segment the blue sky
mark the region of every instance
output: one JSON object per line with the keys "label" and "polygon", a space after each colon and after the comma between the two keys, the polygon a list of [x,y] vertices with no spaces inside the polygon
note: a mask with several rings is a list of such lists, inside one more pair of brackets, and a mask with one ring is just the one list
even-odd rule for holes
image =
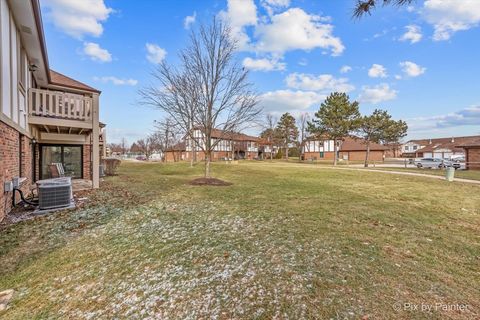
{"label": "blue sky", "polygon": [[387,109],[396,119],[406,120],[410,128],[408,138],[436,137],[480,134],[480,40],[480,0],[464,0],[460,9],[457,0],[417,0],[410,8],[380,7],[371,15],[358,20],[352,20],[351,15],[355,0],[330,1],[282,0],[190,0],[168,1],[90,0],[75,1],[61,0],[40,0],[51,68],[102,90],[101,101],[101,121],[106,122],[109,142],[118,142],[123,136],[131,143],[153,131],[153,121],[163,116],[157,111],[138,105],[138,90],[151,82],[151,73],[157,62],[164,60],[175,65],[177,52],[187,44],[189,32],[202,22],[208,22],[215,14],[230,24],[240,46],[237,58],[251,71],[250,78],[258,91],[264,111],[278,115],[287,111],[295,115],[305,112],[313,112],[331,91],[347,91],[351,98],[360,101],[361,112],[368,113],[377,108]]}

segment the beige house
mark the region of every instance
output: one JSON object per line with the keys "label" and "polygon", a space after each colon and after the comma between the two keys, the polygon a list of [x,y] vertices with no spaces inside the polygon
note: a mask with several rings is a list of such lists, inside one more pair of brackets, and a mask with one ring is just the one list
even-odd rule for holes
{"label": "beige house", "polygon": [[29,188],[36,180],[49,178],[53,175],[51,171],[52,163],[62,163],[65,170],[65,175],[90,180],[94,188],[99,188],[99,170],[100,158],[105,152],[104,125],[99,122],[99,99],[100,91],[89,86],[50,69],[43,31],[40,9],[38,0],[0,0],[0,33],[1,37],[0,56],[0,84],[0,221],[11,208],[11,193],[5,191],[5,185],[15,177],[20,177],[21,189],[28,192]]}

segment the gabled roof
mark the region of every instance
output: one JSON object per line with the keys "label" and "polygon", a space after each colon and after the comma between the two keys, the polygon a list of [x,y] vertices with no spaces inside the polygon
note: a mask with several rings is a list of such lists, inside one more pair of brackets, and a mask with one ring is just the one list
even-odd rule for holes
{"label": "gabled roof", "polygon": [[420,149],[416,150],[416,152],[434,152],[435,150],[446,149],[450,150],[453,152],[461,152],[463,148],[458,145],[468,144],[480,140],[480,136],[465,136],[463,137],[453,137],[447,138],[431,139],[431,143]]}
{"label": "gabled roof", "polygon": [[456,146],[456,147],[465,149],[469,148],[473,148],[480,147],[480,139],[476,140],[473,140],[469,142],[464,143]]}
{"label": "gabled roof", "polygon": [[[356,137],[345,137],[342,142],[340,146],[339,151],[366,151],[367,149],[366,141],[362,138]],[[388,150],[389,148],[380,144],[375,143],[371,142],[370,145],[370,151],[381,151]]]}
{"label": "gabled roof", "polygon": [[60,73],[50,69],[50,77],[51,81],[49,82],[53,85],[56,85],[75,89],[80,90],[98,93],[102,92],[81,82],[66,76]]}

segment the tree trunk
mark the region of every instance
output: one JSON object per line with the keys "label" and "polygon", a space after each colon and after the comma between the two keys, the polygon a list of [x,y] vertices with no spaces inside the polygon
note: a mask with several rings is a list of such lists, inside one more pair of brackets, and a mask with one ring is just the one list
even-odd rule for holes
{"label": "tree trunk", "polygon": [[337,139],[334,139],[334,160],[333,165],[336,166],[337,164]]}
{"label": "tree trunk", "polygon": [[211,155],[211,151],[207,151],[206,153],[205,151],[205,178],[210,178],[210,169]]}
{"label": "tree trunk", "polygon": [[285,150],[286,154],[286,158],[287,162],[289,158],[288,154],[289,152],[289,148],[287,143]]}
{"label": "tree trunk", "polygon": [[[191,137],[187,137],[188,141],[188,147],[190,150],[190,167],[193,167],[193,150],[192,139]],[[186,149],[187,151],[187,148]]]}
{"label": "tree trunk", "polygon": [[367,145],[366,145],[367,147],[365,160],[364,167],[368,167],[369,163],[368,165],[369,158],[370,148],[370,143],[371,142],[367,141]]}

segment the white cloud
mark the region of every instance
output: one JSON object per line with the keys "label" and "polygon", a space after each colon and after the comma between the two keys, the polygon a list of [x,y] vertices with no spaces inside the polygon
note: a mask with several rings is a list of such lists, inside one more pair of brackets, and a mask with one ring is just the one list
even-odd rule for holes
{"label": "white cloud", "polygon": [[409,126],[409,130],[414,131],[422,131],[430,129],[439,128],[449,128],[461,126],[477,126],[480,121],[480,106],[472,106],[455,112],[443,115],[438,115],[426,117],[418,117],[407,120]]}
{"label": "white cloud", "polygon": [[345,48],[340,38],[333,36],[333,25],[325,23],[326,17],[308,14],[300,8],[291,8],[284,12],[272,16],[270,22],[259,24],[254,32],[258,38],[258,42],[255,47],[258,51],[282,53],[291,50],[311,50],[317,48],[321,48],[326,50],[330,50],[332,55],[337,56],[341,54]]}
{"label": "white cloud", "polygon": [[344,73],[342,74],[350,72],[352,69],[353,68],[347,65],[345,65],[340,68],[340,73]]}
{"label": "white cloud", "polygon": [[372,87],[368,86],[362,87],[362,91],[358,98],[359,101],[369,103],[377,103],[381,102],[395,99],[397,95],[397,91],[390,88],[388,84],[382,83],[384,84],[377,85]]}
{"label": "white cloud", "polygon": [[386,78],[387,76],[387,71],[385,67],[379,64],[373,64],[371,68],[369,69],[368,73],[369,77],[376,78]]}
{"label": "white cloud", "polygon": [[99,44],[90,42],[85,42],[84,45],[83,51],[86,55],[90,57],[91,60],[95,61],[104,62],[108,62],[112,61],[112,57],[108,50],[104,49],[99,46]]}
{"label": "white cloud", "polygon": [[189,16],[186,16],[184,20],[184,27],[185,29],[189,29],[192,24],[195,23],[196,19],[196,12],[194,12],[193,15]]}
{"label": "white cloud", "polygon": [[316,76],[307,74],[299,73],[293,73],[289,75],[285,80],[288,87],[297,89],[315,91],[326,91],[330,92],[332,91],[347,92],[351,91],[355,89],[355,87],[349,83],[347,78],[336,78],[329,74],[323,74]]}
{"label": "white cloud", "polygon": [[282,8],[289,7],[290,5],[290,0],[261,0],[260,4],[264,7],[267,12],[269,16],[272,16],[275,11],[277,11]]}
{"label": "white cloud", "polygon": [[247,49],[249,44],[250,40],[245,30],[245,27],[250,26],[255,26],[257,23],[257,8],[253,0],[228,0],[227,7],[227,11],[221,11],[219,15],[222,19],[228,23],[231,29],[233,35],[238,42],[239,48],[243,50]]}
{"label": "white cloud", "polygon": [[138,80],[132,79],[122,79],[112,76],[105,76],[103,77],[95,77],[94,80],[106,83],[110,82],[115,85],[125,85],[134,86],[138,84]]}
{"label": "white cloud", "polygon": [[422,38],[421,28],[419,26],[415,25],[407,25],[405,28],[407,29],[406,33],[402,35],[399,39],[401,41],[410,41],[411,44],[419,42]]}
{"label": "white cloud", "polygon": [[267,112],[279,113],[290,112],[294,113],[300,111],[305,110],[314,105],[319,104],[326,98],[326,96],[312,91],[303,91],[281,90],[266,92],[260,96],[260,104],[264,109]]}
{"label": "white cloud", "polygon": [[288,7],[290,4],[290,0],[263,0],[263,2],[271,6],[282,7]]}
{"label": "white cloud", "polygon": [[400,66],[402,67],[402,71],[409,77],[417,77],[425,73],[426,69],[426,68],[420,66],[410,61],[403,61],[405,62],[400,62]]}
{"label": "white cloud", "polygon": [[104,0],[84,0],[80,1],[62,0],[45,0],[41,2],[48,10],[46,16],[51,19],[54,25],[65,33],[76,38],[81,39],[85,35],[89,35],[99,37],[103,32],[102,22],[106,21],[113,10],[105,5]]}
{"label": "white cloud", "polygon": [[286,64],[282,62],[278,61],[278,59],[274,58],[270,59],[264,58],[259,59],[255,59],[248,57],[243,60],[243,66],[248,69],[256,71],[266,71],[285,70]]}
{"label": "white cloud", "polygon": [[422,12],[424,17],[427,22],[433,25],[434,29],[433,39],[437,41],[448,40],[456,32],[470,29],[479,25],[480,21],[480,1],[476,0],[425,0]]}
{"label": "white cloud", "polygon": [[308,64],[308,60],[304,58],[303,58],[299,60],[298,63],[299,65],[303,66],[307,66]]}
{"label": "white cloud", "polygon": [[154,64],[158,64],[162,62],[165,57],[167,53],[165,49],[162,48],[155,44],[150,43],[146,43],[147,55],[147,60]]}

